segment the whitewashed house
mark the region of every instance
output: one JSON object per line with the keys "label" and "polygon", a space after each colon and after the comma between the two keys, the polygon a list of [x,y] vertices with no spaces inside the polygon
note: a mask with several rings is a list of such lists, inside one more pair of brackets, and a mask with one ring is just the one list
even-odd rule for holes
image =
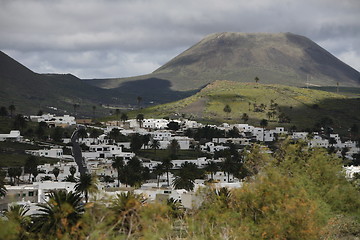
{"label": "whitewashed house", "polygon": [[308,134],[308,132],[293,132],[292,137],[292,139],[297,140],[301,140],[299,139],[305,140],[307,138]]}
{"label": "whitewashed house", "polygon": [[51,149],[33,150],[25,150],[26,153],[29,154],[36,156],[42,157],[57,158],[63,158],[63,149],[59,148],[53,148]]}
{"label": "whitewashed house", "polygon": [[131,152],[123,152],[121,147],[116,145],[107,145],[103,144],[105,145],[90,145],[89,150],[89,151],[82,152],[83,157],[86,159],[91,159],[106,158],[121,157],[124,159],[130,159],[135,156],[135,154]]}
{"label": "whitewashed house", "polygon": [[61,116],[57,116],[47,113],[49,114],[44,114],[40,116],[30,116],[30,120],[36,122],[44,122],[48,124],[50,126],[57,126],[72,125],[76,125],[75,117],[68,115]]}
{"label": "whitewashed house", "polygon": [[329,141],[328,139],[324,139],[320,136],[317,135],[312,138],[314,139],[312,139],[308,142],[308,146],[312,148],[317,147],[321,147],[328,148],[329,146]]}
{"label": "whitewashed house", "polygon": [[0,141],[14,141],[19,142],[23,141],[23,135],[22,137],[19,130],[11,130],[9,134],[0,134]]}

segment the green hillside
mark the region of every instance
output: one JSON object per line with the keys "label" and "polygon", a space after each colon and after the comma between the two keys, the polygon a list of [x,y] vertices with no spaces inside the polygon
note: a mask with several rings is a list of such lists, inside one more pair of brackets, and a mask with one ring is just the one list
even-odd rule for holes
{"label": "green hillside", "polygon": [[[229,81],[216,81],[206,87],[196,94],[180,101],[148,108],[140,110],[146,118],[155,117],[165,117],[163,116],[178,117],[183,116],[209,122],[221,122],[225,121],[233,123],[238,122],[244,122],[241,118],[245,112],[249,117],[248,123],[258,125],[261,119],[268,119],[270,126],[280,125],[289,127],[295,125],[300,129],[311,128],[317,123],[322,121],[326,118],[332,120],[331,126],[336,130],[345,131],[355,123],[360,125],[360,98],[349,98],[345,96],[334,93],[317,90],[279,85],[272,85],[257,83],[240,83]],[[229,105],[231,109],[230,114],[223,111],[225,105]],[[129,115],[135,116],[140,111],[135,111]]]}

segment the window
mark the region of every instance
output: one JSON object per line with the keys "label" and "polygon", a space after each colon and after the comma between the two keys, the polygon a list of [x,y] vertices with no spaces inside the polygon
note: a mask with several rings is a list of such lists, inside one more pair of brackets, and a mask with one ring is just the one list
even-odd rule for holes
{"label": "window", "polygon": [[29,191],[31,192],[28,192],[28,195],[29,197],[34,196],[34,192],[33,191]]}

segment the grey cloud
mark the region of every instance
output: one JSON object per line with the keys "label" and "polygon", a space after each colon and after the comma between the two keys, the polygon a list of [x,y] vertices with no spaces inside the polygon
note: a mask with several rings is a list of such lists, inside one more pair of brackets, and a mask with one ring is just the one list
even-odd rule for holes
{"label": "grey cloud", "polygon": [[0,0],[0,49],[4,50],[35,71],[71,72],[84,78],[128,76],[149,73],[201,39],[208,34],[227,31],[254,32],[291,32],[307,36],[355,68],[359,71],[360,47],[360,23],[358,15],[360,8],[360,2],[356,0],[339,1],[335,0],[300,1],[282,0],[227,0],[223,1],[207,0],[196,0],[170,1],[164,0],[144,1],[140,0],[116,1],[108,0],[72,1],[68,0],[52,1],[18,0],[12,1]]}

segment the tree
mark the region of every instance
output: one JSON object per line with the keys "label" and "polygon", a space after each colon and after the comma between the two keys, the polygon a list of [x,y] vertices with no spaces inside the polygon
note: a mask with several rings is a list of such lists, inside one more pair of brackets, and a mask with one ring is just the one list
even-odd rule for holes
{"label": "tree", "polygon": [[162,169],[166,172],[167,176],[167,185],[170,186],[169,177],[169,173],[173,166],[172,160],[169,158],[167,158],[163,160],[161,165]]}
{"label": "tree", "polygon": [[17,234],[18,239],[27,239],[26,235],[31,223],[31,217],[28,215],[26,215],[29,210],[29,207],[15,204],[11,205],[8,211],[4,214],[8,221],[15,223],[19,226],[17,229]]}
{"label": "tree", "polygon": [[144,115],[140,113],[140,114],[137,115],[136,119],[139,124],[140,128],[142,128],[142,124],[144,119]]}
{"label": "tree", "polygon": [[120,116],[121,122],[122,120],[124,124],[126,120],[127,122],[128,118],[128,117],[126,113],[122,113],[121,118]]}
{"label": "tree", "polygon": [[23,115],[19,114],[18,113],[15,117],[13,124],[13,126],[15,129],[19,129],[21,130],[25,128],[27,124],[27,123]]}
{"label": "tree", "polygon": [[18,185],[19,185],[20,179],[21,174],[22,176],[22,172],[23,172],[21,167],[15,167],[14,170],[14,174],[15,180],[16,180]]}
{"label": "tree", "polygon": [[146,147],[147,149],[147,147],[149,144],[151,137],[151,135],[149,134],[144,134],[146,135],[142,135],[142,141],[145,149]]}
{"label": "tree", "polygon": [[124,167],[124,162],[123,158],[119,157],[115,157],[112,161],[112,166],[115,170],[116,168],[117,173],[118,185],[120,188],[120,182],[121,172]]}
{"label": "tree", "polygon": [[175,178],[172,183],[175,189],[184,189],[188,191],[192,191],[194,187],[195,178],[196,179],[202,177],[202,171],[198,169],[197,165],[193,163],[190,163],[186,162],[181,165],[181,167],[177,173],[176,172]]}
{"label": "tree", "polygon": [[222,170],[227,174],[227,181],[230,182],[230,174],[232,174],[236,171],[237,167],[236,166],[236,162],[229,156],[228,156],[221,165]]}
{"label": "tree", "polygon": [[160,144],[159,140],[153,139],[151,145],[150,143],[150,147],[154,150],[156,156],[156,150],[160,148]]}
{"label": "tree", "polygon": [[84,194],[86,204],[87,202],[88,204],[89,195],[98,191],[96,177],[91,175],[92,174],[85,174],[81,175],[75,186],[75,190],[76,192]]}
{"label": "tree", "polygon": [[169,130],[176,131],[180,129],[180,126],[178,122],[172,121],[168,123],[167,127]]}
{"label": "tree", "polygon": [[16,172],[15,168],[11,167],[12,168],[8,168],[8,175],[10,179],[11,184],[15,184],[16,173],[15,170]]}
{"label": "tree", "polygon": [[231,112],[232,111],[231,108],[228,104],[226,104],[223,110],[225,112],[227,116],[228,119],[229,117],[229,115]]}
{"label": "tree", "polygon": [[131,150],[135,153],[138,153],[141,148],[143,144],[143,140],[141,136],[142,135],[140,135],[136,133],[137,134],[133,134],[131,138],[130,146]]}
{"label": "tree", "polygon": [[71,166],[69,169],[69,171],[72,177],[74,177],[74,176],[76,172],[76,167],[75,166]]}
{"label": "tree", "polygon": [[218,165],[215,163],[217,162],[211,161],[205,166],[205,170],[211,174],[211,179],[213,179],[213,175],[217,173],[216,172],[218,171]]}
{"label": "tree", "polygon": [[54,142],[61,142],[61,139],[62,141],[64,131],[63,128],[58,126],[58,127],[53,128],[53,129],[50,135]]}
{"label": "tree", "polygon": [[262,119],[260,122],[260,126],[264,128],[268,125],[268,121],[266,119]]}
{"label": "tree", "polygon": [[8,108],[10,112],[11,117],[13,117],[13,113],[14,113],[16,109],[15,105],[11,104]]}
{"label": "tree", "polygon": [[241,117],[241,118],[244,122],[245,124],[249,119],[249,117],[247,113],[243,113]]}
{"label": "tree", "polygon": [[87,131],[85,127],[80,127],[78,130],[78,137],[82,139],[83,141],[83,139],[88,137],[88,135]]}
{"label": "tree", "polygon": [[88,137],[95,139],[99,137],[103,132],[104,131],[95,128],[91,128],[90,132],[90,136]]}
{"label": "tree", "polygon": [[39,164],[37,157],[36,157],[32,155],[28,157],[25,161],[24,169],[24,173],[28,173],[29,175],[29,181],[30,181],[32,173],[33,174],[36,170],[37,172],[37,167]]}
{"label": "tree", "polygon": [[260,79],[256,76],[254,80],[255,80],[256,83],[258,83]]}
{"label": "tree", "polygon": [[35,131],[35,133],[39,140],[44,140],[45,135],[48,128],[47,124],[44,122],[39,122],[39,123]]}
{"label": "tree", "polygon": [[160,176],[164,173],[163,165],[162,164],[158,164],[158,166],[157,164],[153,170],[153,174],[155,174],[157,178],[157,187],[159,187]]}
{"label": "tree", "polygon": [[168,149],[170,153],[170,157],[173,159],[175,159],[177,156],[178,151],[180,150],[180,146],[177,140],[176,139],[172,139],[174,140],[171,140],[169,145],[168,148]]}
{"label": "tree", "polygon": [[37,169],[33,169],[35,170],[32,172],[34,180],[32,181],[36,182],[36,177],[38,176],[39,172]]}
{"label": "tree", "polygon": [[131,186],[140,185],[142,181],[146,180],[148,178],[147,173],[147,168],[143,167],[141,162],[137,157],[133,157],[133,158],[129,160],[122,170],[121,178],[121,182]]}
{"label": "tree", "polygon": [[119,139],[120,135],[120,130],[118,128],[114,128],[110,131],[109,138],[114,140],[116,143]]}
{"label": "tree", "polygon": [[67,193],[64,189],[59,191],[53,191],[48,195],[49,199],[46,203],[41,203],[37,205],[40,213],[35,214],[32,216],[33,224],[33,231],[38,233],[47,239],[54,238],[60,239],[66,234],[72,239],[71,235],[76,234],[81,227],[81,222],[80,222],[82,215],[84,212],[84,206],[82,203],[82,199],[79,193],[75,193],[71,192]]}
{"label": "tree", "polygon": [[59,180],[57,179],[60,172],[60,169],[57,167],[55,167],[52,171],[52,172],[54,175],[56,179],[57,182]]}

